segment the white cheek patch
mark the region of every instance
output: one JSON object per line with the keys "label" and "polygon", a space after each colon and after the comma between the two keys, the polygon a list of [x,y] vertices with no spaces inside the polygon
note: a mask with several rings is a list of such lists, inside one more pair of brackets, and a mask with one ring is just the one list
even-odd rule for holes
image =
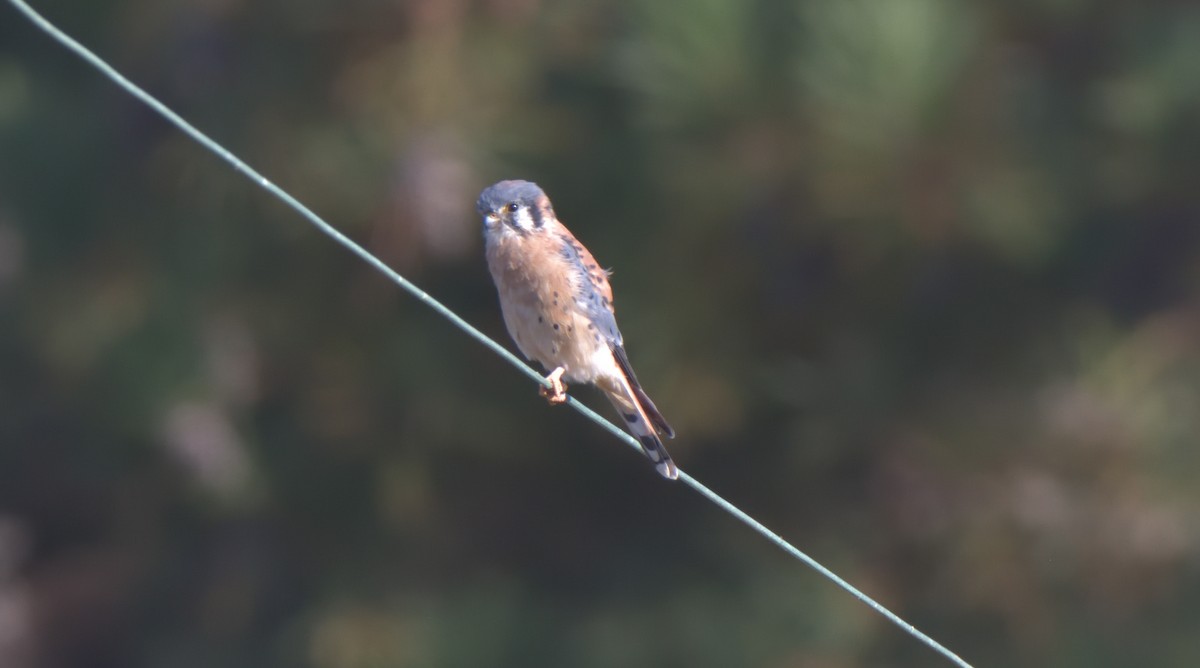
{"label": "white cheek patch", "polygon": [[527,207],[522,207],[515,213],[514,222],[519,229],[526,230],[531,230],[535,225],[534,221],[531,215],[530,209]]}

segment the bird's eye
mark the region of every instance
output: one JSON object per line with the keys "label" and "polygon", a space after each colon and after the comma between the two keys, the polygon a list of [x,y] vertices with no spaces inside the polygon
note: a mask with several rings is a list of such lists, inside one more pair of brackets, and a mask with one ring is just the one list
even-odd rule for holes
{"label": "bird's eye", "polygon": [[519,209],[519,205],[515,202],[510,202],[506,207],[507,211],[511,213],[516,213]]}

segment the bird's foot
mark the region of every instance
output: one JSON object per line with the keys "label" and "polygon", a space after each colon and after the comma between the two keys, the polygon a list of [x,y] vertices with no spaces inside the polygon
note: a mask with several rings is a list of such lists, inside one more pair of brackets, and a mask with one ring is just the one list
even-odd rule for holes
{"label": "bird's foot", "polygon": [[566,368],[559,366],[546,376],[546,380],[550,383],[550,387],[543,386],[539,387],[539,394],[546,399],[552,405],[558,405],[567,402],[566,384],[560,379]]}

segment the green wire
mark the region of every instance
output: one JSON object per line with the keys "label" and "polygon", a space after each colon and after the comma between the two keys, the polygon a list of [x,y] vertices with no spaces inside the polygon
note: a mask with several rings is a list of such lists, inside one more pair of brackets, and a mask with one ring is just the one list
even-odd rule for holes
{"label": "green wire", "polygon": [[[325,234],[384,274],[420,301],[533,380],[547,387],[548,383],[541,374],[360,246],[348,238],[291,195],[273,183],[222,146],[202,133],[165,105],[126,78],[106,62],[44,18],[22,0],[9,0],[12,5],[43,31],[94,67],[130,94],[147,105],[201,145],[244,174],[252,181],[296,211]],[[806,564],[918,640],[962,668],[971,668],[970,664],[865,594],[716,493],[680,469],[679,480],[798,560]],[[628,446],[640,452],[642,447],[633,437],[574,398],[569,396],[568,403],[579,412],[612,434]]]}

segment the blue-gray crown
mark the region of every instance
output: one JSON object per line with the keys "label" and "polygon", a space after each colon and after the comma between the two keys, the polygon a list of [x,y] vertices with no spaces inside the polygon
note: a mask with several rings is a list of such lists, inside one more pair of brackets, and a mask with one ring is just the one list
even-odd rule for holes
{"label": "blue-gray crown", "polygon": [[482,216],[491,211],[498,211],[510,203],[514,202],[521,206],[535,208],[538,201],[546,196],[541,188],[532,182],[521,180],[504,180],[496,183],[484,189],[477,200],[477,210]]}

